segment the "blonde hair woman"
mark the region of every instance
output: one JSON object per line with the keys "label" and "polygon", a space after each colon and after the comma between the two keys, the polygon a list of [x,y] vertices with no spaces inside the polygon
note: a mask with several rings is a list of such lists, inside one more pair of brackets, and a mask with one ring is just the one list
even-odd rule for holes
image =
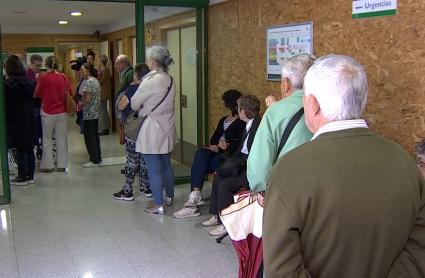
{"label": "blonde hair woman", "polygon": [[45,172],[52,172],[54,168],[54,162],[52,148],[53,144],[52,138],[55,133],[57,165],[57,170],[61,172],[65,171],[67,167],[68,157],[67,132],[67,121],[65,99],[65,94],[73,91],[68,78],[63,74],[56,72],[58,65],[57,59],[53,56],[48,56],[45,61],[45,64],[47,68],[47,73],[42,75],[39,77],[35,91],[35,96],[42,99],[42,105],[41,112],[43,136],[43,150],[42,159],[40,163],[41,170]]}

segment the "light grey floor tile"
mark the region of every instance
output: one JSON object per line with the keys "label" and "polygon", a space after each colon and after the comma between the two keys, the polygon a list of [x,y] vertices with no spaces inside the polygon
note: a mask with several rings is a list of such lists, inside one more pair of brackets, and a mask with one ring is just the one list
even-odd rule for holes
{"label": "light grey floor tile", "polygon": [[197,272],[195,267],[194,267],[183,258],[172,260],[172,261],[165,259],[159,260],[153,263],[147,263],[142,261],[137,265],[135,267],[143,277],[201,277],[199,273]]}
{"label": "light grey floor tile", "polygon": [[6,267],[0,267],[0,278],[18,278],[20,277],[18,271],[16,264],[15,262],[15,265],[10,266]]}
{"label": "light grey floor tile", "polygon": [[[202,259],[198,256],[188,258],[188,262],[197,268],[198,272],[204,277],[208,278],[223,275],[221,276],[231,275],[238,271],[238,261],[236,256],[229,251],[223,249],[223,251],[212,253],[202,255]],[[219,267],[211,267],[213,266],[221,266]],[[208,271],[204,270],[208,269]]]}
{"label": "light grey floor tile", "polygon": [[101,253],[93,253],[82,255],[73,255],[73,260],[77,270],[80,276],[82,276],[86,273],[92,273],[96,278],[98,274],[105,273],[118,273],[122,272],[131,271],[137,273],[135,269],[131,265],[125,256],[117,249],[114,250],[104,251]]}
{"label": "light grey floor tile", "polygon": [[49,258],[40,258],[33,256],[32,260],[25,261],[18,264],[18,268],[19,274],[21,278],[28,277],[77,277],[77,273],[75,270],[75,266],[71,257],[69,256],[57,257],[59,256],[53,256]]}

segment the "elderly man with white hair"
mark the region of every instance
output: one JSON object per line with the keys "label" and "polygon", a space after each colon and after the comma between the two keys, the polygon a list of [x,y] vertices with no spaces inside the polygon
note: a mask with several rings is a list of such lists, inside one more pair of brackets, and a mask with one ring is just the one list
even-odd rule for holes
{"label": "elderly man with white hair", "polygon": [[115,61],[115,66],[117,70],[119,73],[120,80],[120,84],[119,88],[116,93],[117,95],[127,89],[128,86],[132,83],[134,70],[131,64],[130,58],[127,55],[121,54],[119,55],[118,55]]}
{"label": "elderly man with white hair", "polygon": [[308,127],[314,134],[312,141],[288,153],[276,164],[269,181],[265,207],[263,232],[265,277],[342,277],[346,278],[371,277],[425,277],[425,183],[412,158],[397,144],[374,134],[361,117],[366,104],[368,89],[367,77],[363,66],[349,56],[331,55],[319,59],[307,72],[304,83],[305,94],[304,98],[305,118]]}
{"label": "elderly man with white hair", "polygon": [[[314,61],[313,57],[307,54],[301,54],[293,57],[284,63],[282,70],[281,92],[283,99],[276,102],[267,109],[263,117],[255,137],[250,153],[247,164],[247,176],[250,188],[256,192],[265,191],[267,181],[273,166],[277,159],[289,151],[311,140],[312,134],[308,129],[304,121],[302,114],[303,102],[303,82],[305,74]],[[297,114],[299,114],[292,131],[280,151],[278,150],[281,143],[283,133],[292,119]]]}

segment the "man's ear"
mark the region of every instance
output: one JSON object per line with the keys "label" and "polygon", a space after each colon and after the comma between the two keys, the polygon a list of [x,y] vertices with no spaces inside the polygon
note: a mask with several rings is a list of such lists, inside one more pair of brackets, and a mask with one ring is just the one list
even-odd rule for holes
{"label": "man's ear", "polygon": [[316,116],[321,113],[319,112],[321,111],[319,103],[317,99],[314,95],[310,95],[306,96],[309,98],[309,103],[310,107],[309,108],[312,114],[312,115]]}
{"label": "man's ear", "polygon": [[281,90],[282,98],[289,96],[289,92],[291,92],[292,87],[290,82],[288,78],[287,79],[286,77],[282,79],[281,84]]}

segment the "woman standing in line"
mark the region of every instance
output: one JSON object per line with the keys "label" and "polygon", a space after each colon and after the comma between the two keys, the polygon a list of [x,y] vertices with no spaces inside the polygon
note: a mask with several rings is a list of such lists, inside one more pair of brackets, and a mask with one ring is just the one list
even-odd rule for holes
{"label": "woman standing in line", "polygon": [[[144,160],[141,154],[136,151],[136,142],[128,137],[125,137],[126,160],[125,171],[125,182],[123,188],[118,192],[113,194],[113,198],[119,200],[132,201],[134,200],[133,193],[133,185],[135,180],[136,174],[139,174],[140,194],[148,197],[152,197],[152,193],[150,187],[148,171]],[[145,64],[137,64],[134,66],[133,81],[127,89],[117,97],[117,107],[121,114],[121,123],[124,124],[126,119],[131,112],[131,105],[130,101],[140,85],[143,77],[150,72],[149,67]]]}
{"label": "woman standing in line", "polygon": [[87,168],[100,166],[102,161],[101,156],[101,149],[98,128],[98,123],[100,103],[100,85],[98,80],[94,76],[96,72],[93,64],[86,63],[80,68],[85,81],[82,89],[83,93],[80,105],[83,109],[83,132],[85,144],[89,155],[89,162],[83,164],[83,168]]}
{"label": "woman standing in line", "polygon": [[33,81],[27,79],[23,64],[17,56],[12,55],[7,58],[5,65],[5,70],[6,78],[4,86],[5,91],[6,115],[6,130],[8,141],[8,146],[12,148],[16,148],[17,154],[18,176],[11,180],[10,184],[17,185],[28,185],[28,183],[34,183],[35,159],[34,153],[35,135],[34,108],[34,100],[33,95],[34,85]]}
{"label": "woman standing in line", "polygon": [[[177,135],[175,123],[175,84],[173,79],[168,73],[168,66],[172,64],[173,60],[168,50],[161,46],[153,46],[147,50],[147,64],[151,70],[142,80],[142,82],[135,94],[131,99],[131,108],[135,111],[139,111],[139,117],[147,116],[139,132],[136,144],[136,151],[141,153],[145,161],[149,174],[151,188],[154,199],[154,204],[146,208],[144,212],[156,214],[164,214],[164,210],[163,205],[172,205],[174,196],[174,175],[171,163],[170,153],[172,152],[177,142]],[[165,185],[166,197],[163,197],[163,185]],[[156,106],[156,110],[152,111]]]}
{"label": "woman standing in line", "polygon": [[47,68],[47,73],[43,74],[39,77],[35,91],[35,96],[42,99],[42,106],[41,111],[43,138],[43,152],[42,159],[40,163],[41,172],[52,172],[54,168],[54,163],[52,147],[53,143],[53,134],[55,134],[57,165],[57,171],[62,172],[66,171],[68,159],[67,130],[67,120],[66,111],[65,94],[71,94],[72,90],[72,87],[67,77],[60,73],[56,72],[57,67],[57,61],[54,56],[50,56],[45,59],[45,64]]}
{"label": "woman standing in line", "polygon": [[101,55],[100,57],[99,80],[101,89],[100,104],[99,127],[99,135],[109,135],[109,116],[107,108],[107,104],[110,99],[111,95],[111,72],[108,65],[109,58],[105,55]]}

